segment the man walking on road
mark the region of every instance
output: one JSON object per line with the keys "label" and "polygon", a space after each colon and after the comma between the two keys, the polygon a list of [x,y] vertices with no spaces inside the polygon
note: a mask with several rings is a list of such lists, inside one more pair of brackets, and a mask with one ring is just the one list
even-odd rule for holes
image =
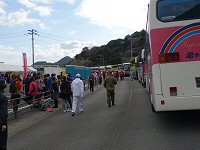
{"label": "man walking on road", "polygon": [[79,111],[82,112],[83,112],[83,102],[84,86],[83,82],[80,78],[81,76],[80,74],[76,74],[76,79],[72,81],[72,85],[73,99],[72,112],[72,116],[74,116],[74,114],[75,116],[78,100],[80,105],[79,107]]}
{"label": "man walking on road", "polygon": [[0,150],[7,150],[7,123],[8,111],[7,104],[8,99],[7,97],[3,95],[3,91],[6,87],[6,81],[2,79],[0,79]]}
{"label": "man walking on road", "polygon": [[92,73],[89,78],[90,87],[90,91],[94,92],[94,75]]}
{"label": "man walking on road", "polygon": [[111,101],[113,106],[114,104],[115,106],[114,100],[114,96],[115,94],[114,89],[115,91],[115,86],[117,83],[116,79],[113,77],[112,78],[112,73],[110,72],[108,72],[108,77],[105,79],[104,84],[105,89],[106,87],[107,93],[107,101],[108,107],[111,107]]}

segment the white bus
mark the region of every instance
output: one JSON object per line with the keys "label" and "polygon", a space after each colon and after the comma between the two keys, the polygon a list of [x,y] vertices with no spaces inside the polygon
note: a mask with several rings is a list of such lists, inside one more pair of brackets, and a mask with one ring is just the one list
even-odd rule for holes
{"label": "white bus", "polygon": [[123,63],[124,72],[124,76],[130,76],[130,71],[131,63]]}
{"label": "white bus", "polygon": [[161,111],[184,110],[200,109],[200,0],[150,0],[148,12],[147,29],[147,37],[145,49],[145,61],[148,69],[147,74],[147,88],[150,94],[151,99],[152,107],[154,111]]}

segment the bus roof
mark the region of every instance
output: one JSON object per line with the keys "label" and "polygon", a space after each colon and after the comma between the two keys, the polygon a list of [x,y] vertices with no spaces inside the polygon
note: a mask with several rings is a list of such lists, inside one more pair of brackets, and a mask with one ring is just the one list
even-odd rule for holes
{"label": "bus roof", "polygon": [[123,63],[123,65],[130,65],[132,63]]}
{"label": "bus roof", "polygon": [[113,65],[110,67],[118,67],[118,65]]}

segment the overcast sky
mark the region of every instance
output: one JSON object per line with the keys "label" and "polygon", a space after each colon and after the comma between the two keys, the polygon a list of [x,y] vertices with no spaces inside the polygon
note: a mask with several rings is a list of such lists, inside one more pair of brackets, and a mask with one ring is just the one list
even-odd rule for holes
{"label": "overcast sky", "polygon": [[66,56],[74,57],[77,54],[81,52],[82,48],[86,46],[90,48],[94,46],[100,46],[106,44],[111,40],[122,38],[122,39],[127,35],[145,29],[148,0],[0,0],[0,62],[4,62],[6,64],[13,64],[22,65],[22,52],[27,53],[28,61],[28,65],[32,65],[32,42],[30,33],[28,30],[36,29],[38,35],[34,35],[35,61],[40,61],[55,62]]}

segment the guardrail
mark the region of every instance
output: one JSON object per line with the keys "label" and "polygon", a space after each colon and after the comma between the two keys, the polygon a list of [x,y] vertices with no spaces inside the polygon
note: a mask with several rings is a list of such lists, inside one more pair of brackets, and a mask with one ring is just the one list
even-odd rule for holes
{"label": "guardrail", "polygon": [[[29,96],[25,96],[18,98],[13,99],[9,99],[8,104],[8,113],[9,115],[14,113],[15,119],[17,118],[17,114],[18,112],[23,110],[29,108],[33,107],[34,104],[38,105],[38,109],[39,111],[42,103],[42,102],[46,102],[46,101],[51,99],[52,93],[51,91],[46,91],[44,92],[39,92],[39,94],[35,97]],[[19,103],[16,102],[19,101]]]}

